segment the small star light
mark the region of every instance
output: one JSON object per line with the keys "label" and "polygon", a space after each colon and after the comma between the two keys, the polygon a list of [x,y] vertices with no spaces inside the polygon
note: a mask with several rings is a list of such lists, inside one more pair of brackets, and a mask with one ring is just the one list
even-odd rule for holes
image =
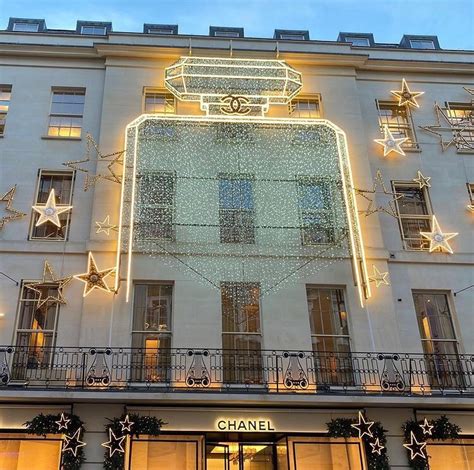
{"label": "small star light", "polygon": [[[123,163],[123,157],[125,150],[118,151],[110,154],[103,155],[99,149],[98,145],[93,138],[91,134],[87,134],[86,138],[87,140],[86,154],[83,160],[70,161],[63,163],[63,165],[81,172],[86,173],[86,177],[84,183],[84,191],[86,191],[100,180],[107,180],[121,184],[121,176],[117,174],[113,168],[115,164],[122,165]],[[96,153],[97,160],[104,160],[108,162],[107,168],[108,174],[91,174],[89,169],[77,166],[82,163],[87,163],[91,161],[91,154]]]}
{"label": "small star light", "polygon": [[84,446],[87,444],[84,442],[80,441],[80,436],[81,428],[78,428],[72,437],[66,435],[64,439],[65,439],[65,444],[63,447],[62,452],[71,452],[75,457],[77,456],[77,452],[79,448]]}
{"label": "small star light", "polygon": [[412,92],[409,88],[407,82],[403,77],[402,82],[402,89],[398,91],[390,91],[399,101],[398,106],[410,105],[419,108],[419,105],[415,99],[424,94],[424,92]]}
{"label": "small star light", "polygon": [[387,280],[388,274],[388,272],[380,272],[374,264],[373,266],[373,275],[369,277],[369,281],[374,282],[375,282],[377,288],[381,286],[382,285],[390,285],[389,281]]}
{"label": "small star light", "polygon": [[63,429],[68,429],[68,424],[71,420],[72,419],[67,419],[64,415],[64,413],[61,413],[60,419],[54,423],[58,425],[58,431],[62,430]]}
{"label": "small star light", "polygon": [[422,174],[420,170],[418,170],[417,173],[417,177],[412,180],[417,183],[418,183],[420,189],[424,188],[425,187],[431,187],[431,185],[429,182],[431,179],[431,177],[426,177]]}
{"label": "small star light", "polygon": [[133,426],[134,422],[132,422],[129,420],[129,416],[128,413],[123,421],[120,421],[120,423],[122,427],[122,432],[128,431],[126,432],[131,432],[131,427]]}
{"label": "small star light", "polygon": [[27,214],[17,210],[12,207],[15,193],[16,189],[16,185],[15,185],[7,191],[0,199],[0,202],[6,202],[5,211],[11,213],[0,218],[0,231],[7,222],[22,218],[26,216]]}
{"label": "small star light", "polygon": [[418,456],[419,456],[424,459],[427,459],[427,457],[424,450],[426,446],[426,442],[418,442],[413,432],[414,431],[411,431],[410,436],[410,443],[408,444],[403,444],[403,447],[407,448],[410,452],[410,459],[413,460]]}
{"label": "small star light", "polygon": [[386,124],[384,127],[384,139],[374,139],[374,141],[384,147],[384,156],[386,156],[393,152],[397,153],[404,156],[406,154],[401,147],[402,144],[406,142],[410,138],[406,137],[400,138],[395,138]]}
{"label": "small star light", "polygon": [[[36,300],[37,304],[36,308],[38,309],[42,307],[45,303],[50,302],[54,304],[66,304],[63,294],[64,287],[72,280],[71,276],[64,278],[57,278],[52,267],[47,260],[44,260],[43,275],[41,280],[36,282],[26,283],[23,287],[35,291],[39,296]],[[56,295],[50,295],[48,289],[48,294],[44,299],[43,296],[44,291],[39,287],[48,287],[47,286],[56,287]]]}
{"label": "small star light", "polygon": [[[394,203],[404,195],[394,192],[387,191],[383,178],[382,172],[378,169],[376,175],[373,181],[373,186],[372,190],[355,189],[356,193],[357,194],[363,197],[371,203],[363,213],[367,216],[377,212],[384,212],[398,219],[397,211]],[[375,199],[377,194],[382,194],[388,196],[392,196],[387,206],[383,205],[375,206]],[[370,197],[365,194],[373,194],[373,197]]]}
{"label": "small star light", "polygon": [[375,422],[367,421],[365,419],[363,413],[359,411],[359,422],[356,424],[351,424],[351,428],[352,427],[358,430],[360,440],[365,435],[366,435],[371,438],[373,435],[370,429],[374,423]]}
{"label": "small star light", "polygon": [[51,190],[45,205],[32,205],[33,210],[41,214],[36,223],[36,226],[39,226],[47,222],[51,222],[58,227],[62,227],[58,216],[63,213],[69,211],[74,206],[66,205],[56,206],[55,192],[54,188]]}
{"label": "small star light", "polygon": [[370,445],[372,448],[372,453],[376,453],[379,455],[381,455],[381,453],[384,448],[384,446],[380,444],[379,438],[377,438],[373,444],[371,441]]}
{"label": "small star light", "polygon": [[105,442],[100,445],[109,449],[109,456],[112,457],[116,451],[118,453],[123,453],[126,451],[123,447],[123,442],[126,438],[126,436],[117,437],[111,428],[109,428],[109,441]]}
{"label": "small star light", "polygon": [[458,233],[443,233],[439,225],[435,216],[433,214],[432,219],[432,232],[420,232],[421,236],[429,240],[430,240],[430,244],[429,251],[430,253],[436,250],[443,252],[447,252],[453,255],[453,250],[447,241],[458,235]]}
{"label": "small star light", "polygon": [[110,234],[110,230],[114,231],[118,231],[117,225],[110,224],[110,217],[108,214],[102,222],[96,221],[95,223],[97,227],[96,234],[98,234],[102,232],[106,234],[108,237]]}
{"label": "small star light", "polygon": [[424,422],[420,427],[423,431],[423,434],[426,435],[432,435],[432,430],[434,426],[430,424],[426,418],[425,417]]}
{"label": "small star light", "polygon": [[102,270],[98,270],[95,260],[91,252],[89,252],[88,257],[88,265],[87,272],[82,274],[74,275],[73,277],[85,283],[83,295],[84,297],[88,295],[92,290],[97,289],[102,290],[106,292],[112,292],[112,291],[103,279],[115,272],[115,268],[110,268]]}

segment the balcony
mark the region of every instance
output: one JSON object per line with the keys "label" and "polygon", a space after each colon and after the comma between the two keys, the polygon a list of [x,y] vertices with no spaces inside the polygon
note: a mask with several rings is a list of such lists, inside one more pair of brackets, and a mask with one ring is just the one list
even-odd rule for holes
{"label": "balcony", "polygon": [[0,348],[0,389],[5,389],[125,391],[228,393],[358,395],[431,396],[435,395],[474,396],[474,355],[440,355],[377,353],[317,353],[310,351],[246,351],[211,349],[175,349],[79,348],[62,347],[50,348],[6,346]]}

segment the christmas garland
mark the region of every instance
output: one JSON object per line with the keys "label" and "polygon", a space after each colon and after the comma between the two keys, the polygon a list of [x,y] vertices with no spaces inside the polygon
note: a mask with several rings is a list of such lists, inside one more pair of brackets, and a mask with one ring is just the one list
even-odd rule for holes
{"label": "christmas garland", "polygon": [[61,470],[79,470],[85,460],[83,448],[86,444],[80,440],[81,436],[85,430],[81,419],[76,415],[67,413],[63,413],[55,415],[45,415],[41,413],[28,422],[24,423],[28,434],[32,434],[45,437],[48,434],[63,434],[64,445],[62,447]]}
{"label": "christmas garland", "polygon": [[141,416],[137,414],[124,414],[119,418],[109,419],[110,423],[105,427],[109,440],[101,445],[107,448],[104,458],[104,469],[109,470],[124,470],[124,465],[125,443],[127,435],[139,437],[141,434],[153,436],[158,436],[161,432],[161,427],[166,424],[163,420],[150,416]]}
{"label": "christmas garland", "polygon": [[426,438],[444,441],[458,439],[461,429],[459,426],[450,422],[448,417],[444,415],[437,419],[429,421],[425,418],[423,421],[407,420],[402,426],[404,437],[404,446],[407,450],[410,467],[416,470],[429,470],[429,465],[428,461],[429,457],[426,450]]}
{"label": "christmas garland", "polygon": [[[366,421],[363,414],[359,412],[359,423],[357,420],[348,418],[340,418],[334,419],[327,423],[328,436],[335,438],[343,438],[358,437],[362,439],[367,462],[369,470],[389,470],[390,468],[386,448],[386,444],[387,440],[386,435],[388,431],[384,429],[380,422],[374,422]],[[365,428],[360,427],[365,425]]]}

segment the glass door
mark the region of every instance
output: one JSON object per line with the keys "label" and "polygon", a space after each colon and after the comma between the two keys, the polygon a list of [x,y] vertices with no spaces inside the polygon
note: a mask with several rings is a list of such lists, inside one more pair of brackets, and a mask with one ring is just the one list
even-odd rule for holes
{"label": "glass door", "polygon": [[230,470],[230,457],[229,446],[225,444],[206,444],[206,470]]}
{"label": "glass door", "polygon": [[208,443],[206,447],[206,460],[207,470],[275,470],[275,452],[273,443],[248,443],[228,442],[226,443]]}

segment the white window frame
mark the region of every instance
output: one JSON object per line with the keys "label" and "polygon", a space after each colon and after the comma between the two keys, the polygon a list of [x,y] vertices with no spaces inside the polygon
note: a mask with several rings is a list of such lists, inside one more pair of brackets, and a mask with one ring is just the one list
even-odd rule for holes
{"label": "white window frame", "polygon": [[[81,28],[81,34],[84,35],[102,36],[106,36],[107,34],[107,28],[106,26],[96,25],[82,25]],[[87,28],[91,30],[91,32],[86,32]],[[98,32],[95,31],[102,30],[102,33]]]}
{"label": "white window frame", "polygon": [[290,33],[281,33],[279,39],[282,40],[299,40],[301,41],[306,39],[304,34]]}
{"label": "white window frame", "polygon": [[[458,125],[467,116],[461,116],[456,113],[460,112],[464,114],[465,111],[469,117],[474,117],[474,103],[460,102],[445,102],[445,106],[444,110],[450,122],[454,125]],[[460,131],[460,136],[466,140],[470,145],[463,145],[463,142],[459,139],[455,142],[456,146],[457,152],[468,153],[474,153],[474,130],[473,126],[469,124],[465,130]]]}
{"label": "white window frame", "polygon": [[[84,88],[53,87],[51,90],[50,109],[48,119],[48,125],[46,134],[48,138],[65,139],[70,139],[74,140],[81,139],[83,127],[85,105],[86,89]],[[84,96],[84,101],[82,111],[80,114],[68,113],[63,113],[53,112],[53,102],[55,94],[67,93]],[[56,117],[61,118],[61,117],[70,118],[80,118],[81,120],[79,137],[71,135],[71,130],[78,127],[75,126],[67,127],[59,126],[58,135],[50,134],[50,129],[56,127],[51,125],[51,119]],[[61,136],[60,133],[60,129],[69,129],[69,135]]]}
{"label": "white window frame", "polygon": [[[399,199],[395,199],[395,206],[397,211],[400,234],[404,250],[409,251],[429,251],[429,242],[420,235],[418,239],[408,238],[404,237],[403,220],[424,220],[428,221],[430,228],[433,213],[428,189],[426,187],[420,188],[417,183],[404,181],[392,181],[392,189],[395,194],[398,188],[403,188],[414,189],[422,191],[424,200],[428,214],[425,215],[421,214],[403,214],[400,212]],[[420,248],[411,248],[408,244],[409,240],[419,240],[421,245]]]}
{"label": "white window frame", "polygon": [[[41,180],[43,176],[56,176],[71,175],[71,189],[68,201],[57,205],[59,207],[63,205],[72,205],[74,190],[75,176],[75,172],[70,170],[57,170],[39,169],[35,192],[34,205],[38,204],[39,191],[41,184]],[[32,211],[28,240],[55,242],[66,242],[69,237],[69,233],[71,222],[71,211],[66,212],[67,216],[66,223],[64,227],[64,238],[56,238],[38,237],[34,236],[35,226],[35,221],[37,220],[36,211]]]}
{"label": "white window frame", "polygon": [[2,99],[0,94],[0,107],[6,107],[5,111],[0,109],[0,137],[5,135],[6,120],[10,106],[12,90],[12,85],[0,85],[0,93],[9,93],[9,99]]}
{"label": "white window frame", "polygon": [[[13,24],[12,31],[17,32],[39,32],[39,23],[19,22],[14,22]],[[25,29],[17,29],[20,24],[20,28],[24,27],[28,27]],[[35,25],[36,29],[32,29],[28,28]]]}
{"label": "white window frame", "polygon": [[[425,50],[435,50],[436,48],[434,41],[430,39],[411,39],[409,40],[410,46],[410,48],[414,49]],[[424,47],[424,45],[428,45],[429,44],[433,47]]]}
{"label": "white window frame", "polygon": [[[351,36],[349,36],[345,38],[345,42],[350,43],[354,46],[359,47],[370,47],[370,42],[369,38],[365,37]],[[362,45],[361,41],[362,42],[364,43]]]}
{"label": "white window frame", "polygon": [[[310,119],[320,119],[322,116],[322,100],[320,94],[314,94],[312,95],[302,95],[295,98],[290,101],[288,105],[288,111],[289,115],[293,118]],[[316,103],[316,109],[313,116],[311,111],[305,110],[298,110],[298,103],[310,104],[308,103]],[[305,115],[307,113],[310,115]]]}
{"label": "white window frame", "polygon": [[150,34],[170,35],[172,35],[174,34],[174,30],[170,28],[148,28],[147,33]]}
{"label": "white window frame", "polygon": [[229,31],[218,30],[214,31],[214,37],[226,38],[233,39],[239,38],[241,37],[239,32],[237,31]]}
{"label": "white window frame", "polygon": [[[177,114],[177,101],[175,96],[166,89],[162,88],[144,87],[143,89],[142,102],[142,112],[146,114]],[[152,112],[146,110],[146,98],[151,95],[162,95],[165,101],[164,108],[164,112]]]}

